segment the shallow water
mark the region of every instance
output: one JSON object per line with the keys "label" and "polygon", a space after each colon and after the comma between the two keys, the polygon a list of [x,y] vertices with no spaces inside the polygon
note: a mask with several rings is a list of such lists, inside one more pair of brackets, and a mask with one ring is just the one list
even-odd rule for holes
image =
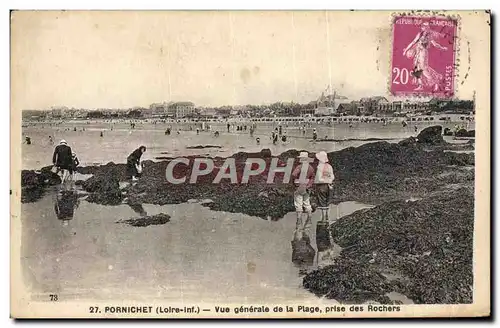
{"label": "shallow water", "polygon": [[[214,302],[268,301],[275,302],[302,300],[319,301],[316,297],[302,288],[300,269],[291,262],[291,243],[295,228],[295,213],[290,213],[278,221],[268,221],[239,214],[212,211],[198,203],[160,206],[144,204],[143,209],[150,215],[161,213],[171,214],[171,220],[167,224],[144,227],[135,227],[115,222],[121,219],[136,218],[140,215],[127,205],[105,206],[89,203],[81,199],[67,225],[57,218],[55,211],[56,198],[56,193],[52,190],[36,203],[22,204],[22,263],[24,280],[33,292],[34,299],[48,299],[48,294],[57,293],[60,300],[111,299],[138,300],[160,299],[164,300],[189,301],[210,300]],[[331,216],[343,216],[369,206],[354,202],[345,202],[331,208]],[[313,216],[313,226],[310,237],[315,250],[315,225],[320,214],[316,212]]]}
{"label": "shallow water", "polygon": [[[376,138],[385,139],[390,142],[397,142],[410,136],[416,136],[413,123],[405,127],[395,122],[384,126],[380,123],[354,123],[351,129],[348,124],[336,124],[332,127],[324,126],[317,126],[319,139],[326,137],[340,141],[316,142],[311,141],[313,128],[308,128],[305,135],[295,126],[284,128],[288,137],[286,144],[280,141],[277,145],[273,145],[270,137],[273,126],[269,124],[259,124],[253,138],[249,136],[249,131],[234,132],[228,133],[225,126],[212,124],[212,132],[200,132],[198,136],[195,131],[183,130],[178,135],[175,129],[170,136],[165,136],[164,131],[169,124],[138,124],[134,130],[130,130],[128,124],[113,124],[113,131],[110,124],[100,123],[87,124],[81,123],[66,123],[51,127],[47,124],[35,124],[23,128],[23,134],[30,136],[32,141],[31,145],[22,144],[22,169],[36,169],[51,164],[54,145],[50,144],[48,137],[52,136],[57,145],[60,139],[65,139],[77,154],[82,166],[97,164],[104,164],[108,162],[125,163],[127,155],[141,145],[145,145],[149,148],[143,156],[143,160],[153,160],[157,157],[174,157],[190,155],[219,156],[226,157],[240,151],[251,152],[257,152],[264,148],[270,148],[273,154],[278,154],[289,149],[307,150],[313,152],[323,150],[329,152],[349,147],[354,147],[370,142],[363,139]],[[217,145],[223,148],[191,149],[185,147],[197,145]],[[438,124],[437,123],[417,122],[419,131],[427,126]],[[218,138],[214,137],[213,132],[217,129],[222,133]],[[445,127],[453,127],[455,123],[439,123]],[[255,140],[258,136],[261,140],[259,146]],[[100,137],[100,131],[104,131],[104,137]],[[183,125],[183,129],[188,129],[187,125]],[[77,132],[73,131],[73,127],[77,127]],[[84,126],[87,131],[81,131]]]}

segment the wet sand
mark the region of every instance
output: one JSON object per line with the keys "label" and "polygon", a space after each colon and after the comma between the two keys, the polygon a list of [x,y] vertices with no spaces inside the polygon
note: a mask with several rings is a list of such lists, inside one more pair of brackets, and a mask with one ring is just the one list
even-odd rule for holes
{"label": "wet sand", "polygon": [[[116,223],[118,219],[140,217],[129,205],[105,206],[89,203],[82,199],[67,227],[63,225],[54,212],[55,191],[50,191],[37,203],[22,204],[23,226],[22,260],[24,280],[31,285],[35,299],[45,299],[49,293],[58,293],[60,300],[110,299],[139,300],[159,299],[177,301],[208,299],[215,302],[267,301],[275,303],[296,300],[316,300],[315,296],[302,288],[302,278],[297,267],[291,261],[291,242],[295,227],[295,213],[290,213],[279,221],[266,221],[241,214],[211,211],[197,203],[161,206],[142,204],[148,215],[163,213],[171,215],[170,222],[160,225],[137,227]],[[343,216],[368,206],[354,202],[345,202],[331,208],[332,214]],[[315,230],[311,228],[311,240],[315,241]],[[314,213],[313,224],[318,220],[319,213]]]}
{"label": "wet sand", "polygon": [[[193,155],[199,155],[228,157],[238,151],[257,152],[264,148],[269,148],[273,154],[278,154],[290,149],[303,149],[312,152],[323,150],[328,152],[340,150],[349,147],[356,147],[369,142],[373,142],[372,138],[396,142],[408,137],[417,135],[412,124],[404,127],[400,124],[393,123],[384,126],[380,123],[354,123],[353,128],[349,128],[348,124],[337,124],[331,127],[317,125],[319,139],[327,138],[338,140],[325,142],[312,142],[313,127],[308,128],[305,135],[295,127],[284,128],[288,136],[286,144],[280,141],[275,146],[270,139],[273,124],[259,124],[253,137],[246,131],[227,133],[226,127],[221,126],[220,137],[213,137],[214,125],[211,132],[201,132],[198,136],[195,131],[180,131],[179,136],[174,129],[171,135],[167,136],[163,133],[169,124],[138,124],[135,129],[131,130],[128,124],[116,124],[111,132],[111,125],[102,123],[85,124],[68,122],[53,127],[46,124],[35,124],[23,128],[23,134],[30,136],[32,141],[31,145],[22,144],[22,169],[37,169],[52,163],[53,149],[61,139],[65,139],[77,154],[82,166],[104,164],[109,162],[124,163],[128,155],[141,145],[147,145],[148,151],[143,155],[143,160],[156,160],[156,157],[175,157]],[[201,145],[215,145],[223,148],[190,149],[186,148]],[[434,124],[426,122],[418,122],[419,131],[426,127]],[[455,123],[439,123],[445,127],[453,127]],[[55,145],[50,145],[48,138],[50,134],[54,139]],[[258,136],[261,140],[259,145],[255,140]],[[100,131],[104,131],[104,137],[100,137]],[[446,137],[446,141],[451,141],[452,137]],[[72,130],[77,126],[77,132]]]}

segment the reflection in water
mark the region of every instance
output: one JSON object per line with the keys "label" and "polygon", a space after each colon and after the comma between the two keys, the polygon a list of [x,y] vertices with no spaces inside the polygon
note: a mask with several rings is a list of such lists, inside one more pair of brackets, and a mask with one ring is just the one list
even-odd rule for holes
{"label": "reflection in water", "polygon": [[142,217],[147,216],[147,212],[144,209],[142,205],[143,204],[132,202],[128,202],[127,204],[131,209]]}
{"label": "reflection in water", "polygon": [[329,227],[329,222],[327,221],[321,220],[323,221],[318,221],[316,227],[316,241],[318,252],[322,252],[329,249],[332,245],[330,238]]}
{"label": "reflection in water", "polygon": [[58,220],[61,220],[63,226],[68,225],[69,221],[73,219],[74,213],[79,204],[78,196],[76,191],[72,190],[60,190],[56,195],[54,206],[54,210]]}
{"label": "reflection in water", "polygon": [[305,274],[308,268],[314,265],[315,249],[311,246],[310,234],[311,220],[309,215],[304,225],[303,226],[299,215],[297,219],[296,227],[293,236],[293,240],[291,241],[292,249],[292,261],[299,269],[300,274]]}
{"label": "reflection in water", "polygon": [[[132,208],[141,211],[140,206],[123,204],[116,206],[105,206],[88,202],[81,198],[78,208],[73,209],[73,217],[68,226],[62,226],[55,210],[56,194],[49,191],[37,203],[22,203],[22,228],[21,261],[24,281],[32,294],[32,299],[50,302],[49,294],[58,293],[60,300],[113,300],[117,298],[133,301],[153,299],[179,301],[209,299],[219,302],[259,302],[263,300],[280,303],[291,300],[304,301],[316,301],[316,296],[302,288],[301,265],[309,271],[328,262],[321,253],[316,252],[316,222],[321,218],[318,212],[312,215],[311,222],[297,228],[295,212],[287,214],[285,219],[273,222],[255,219],[243,214],[212,211],[198,203],[167,205],[142,204],[149,217],[172,212],[172,220],[167,224],[136,228],[123,224],[116,224],[116,220],[133,218],[137,220],[143,219]],[[332,207],[338,218],[369,206],[353,202],[346,202]],[[58,195],[59,213],[71,212],[71,204],[76,205],[74,194],[66,192]],[[333,244],[334,248],[327,255],[337,256],[341,249]],[[139,199],[128,200],[133,204],[141,203]]]}

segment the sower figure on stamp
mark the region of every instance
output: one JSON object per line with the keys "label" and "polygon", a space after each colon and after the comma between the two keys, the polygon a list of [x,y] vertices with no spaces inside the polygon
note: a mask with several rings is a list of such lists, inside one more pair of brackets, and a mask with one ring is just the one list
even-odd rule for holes
{"label": "sower figure on stamp", "polygon": [[441,33],[431,30],[428,22],[424,22],[421,27],[421,31],[416,36],[412,42],[403,50],[403,55],[413,59],[414,66],[411,73],[414,78],[414,84],[418,84],[416,90],[423,90],[424,86],[428,87],[432,87],[434,91],[438,91],[439,85],[443,78],[443,76],[431,67],[429,65],[429,48],[431,45],[439,49],[444,51],[448,49],[440,44],[435,40],[439,37],[445,36]]}

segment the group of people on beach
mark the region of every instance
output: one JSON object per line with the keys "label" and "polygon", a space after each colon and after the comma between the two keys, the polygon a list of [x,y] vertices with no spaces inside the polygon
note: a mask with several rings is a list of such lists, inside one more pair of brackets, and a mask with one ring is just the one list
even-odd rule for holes
{"label": "group of people on beach", "polygon": [[[333,182],[335,178],[333,169],[329,162],[327,152],[321,151],[315,154],[315,158],[317,161],[316,171],[310,164],[310,160],[308,152],[300,152],[298,157],[299,163],[294,169],[292,173],[292,177],[295,183],[295,188],[293,196],[293,200],[296,213],[296,226],[294,232],[292,243],[292,262],[299,265],[311,265],[313,261],[315,251],[310,244],[310,240],[309,236],[312,223],[311,219],[313,210],[311,198],[315,197],[317,205],[316,208],[321,211],[321,220],[317,222],[316,229],[316,240],[318,252],[328,249],[331,245],[329,229],[329,206],[333,196]],[[305,222],[302,220],[305,213]]]}
{"label": "group of people on beach", "polygon": [[302,214],[306,212],[306,220],[305,225],[310,224],[312,210],[311,199],[312,194],[316,195],[317,204],[317,208],[321,210],[322,216],[322,221],[329,221],[329,214],[328,210],[332,195],[334,176],[333,168],[330,164],[326,151],[321,151],[315,154],[315,158],[317,162],[316,170],[311,166],[308,152],[299,152],[298,159],[299,163],[292,172],[292,177],[295,183],[294,200],[294,204],[297,215],[297,225],[302,224]]}

